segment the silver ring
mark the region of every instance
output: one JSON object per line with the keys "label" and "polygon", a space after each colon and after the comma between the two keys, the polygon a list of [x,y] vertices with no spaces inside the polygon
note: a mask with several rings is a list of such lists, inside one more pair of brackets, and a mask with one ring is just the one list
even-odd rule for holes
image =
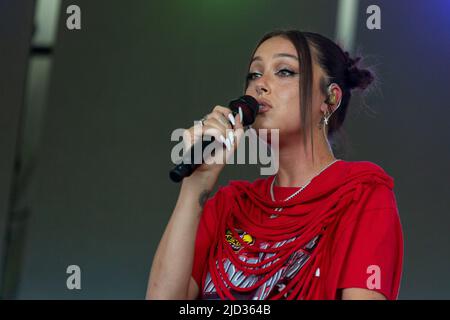
{"label": "silver ring", "polygon": [[201,124],[202,128],[204,125],[204,121],[208,120],[205,118],[207,117],[204,117],[199,120]]}

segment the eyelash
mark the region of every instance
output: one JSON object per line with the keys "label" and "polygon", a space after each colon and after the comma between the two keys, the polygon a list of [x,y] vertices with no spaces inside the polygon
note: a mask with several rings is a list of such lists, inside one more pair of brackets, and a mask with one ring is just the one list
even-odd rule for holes
{"label": "eyelash", "polygon": [[[283,72],[289,73],[286,75],[281,75],[281,77],[289,77],[299,74],[297,73],[285,68],[284,68],[280,70],[275,74],[279,74]],[[250,73],[248,73],[247,78],[248,82],[249,81],[255,80],[254,76],[258,75],[260,73],[254,72]]]}

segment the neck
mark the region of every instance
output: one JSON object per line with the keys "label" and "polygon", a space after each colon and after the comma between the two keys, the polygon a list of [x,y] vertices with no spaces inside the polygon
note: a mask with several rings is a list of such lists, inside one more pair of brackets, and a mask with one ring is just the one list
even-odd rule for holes
{"label": "neck", "polygon": [[295,137],[295,139],[288,139],[292,143],[280,144],[279,155],[279,168],[276,179],[275,185],[283,187],[298,187],[303,186],[328,165],[336,159],[333,154],[330,146],[328,142],[323,136],[317,135],[314,139],[314,163],[313,160],[310,141],[307,141],[307,148],[305,149],[301,137]]}

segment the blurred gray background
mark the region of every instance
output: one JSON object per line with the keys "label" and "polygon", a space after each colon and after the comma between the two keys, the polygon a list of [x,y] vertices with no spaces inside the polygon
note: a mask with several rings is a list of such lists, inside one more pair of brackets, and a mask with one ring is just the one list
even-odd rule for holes
{"label": "blurred gray background", "polygon": [[[450,299],[450,186],[449,106],[450,46],[450,2],[443,0],[387,1],[327,0],[305,1],[296,0],[158,1],[55,0],[25,1],[0,0],[0,246],[1,298],[13,299],[143,299],[152,257],[176,201],[179,186],[169,181],[172,129],[189,126],[218,103],[224,105],[241,94],[248,61],[255,44],[265,32],[280,28],[293,28],[321,33],[344,44],[350,51],[364,55],[364,65],[375,67],[379,78],[378,85],[364,96],[354,95],[345,127],[350,143],[345,152],[337,155],[347,160],[370,160],[382,166],[395,180],[395,188],[405,239],[404,270],[399,299]],[[229,179],[255,179],[259,171],[257,166],[234,166],[226,168],[218,184],[225,185]],[[81,7],[81,30],[68,30],[66,9],[71,3]],[[374,4],[381,8],[381,30],[368,30],[366,7]],[[68,265],[78,265],[81,269],[81,290],[67,290]]]}

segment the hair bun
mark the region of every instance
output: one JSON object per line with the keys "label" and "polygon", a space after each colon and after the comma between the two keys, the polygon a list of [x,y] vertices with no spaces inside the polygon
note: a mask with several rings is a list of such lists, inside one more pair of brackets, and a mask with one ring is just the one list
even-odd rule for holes
{"label": "hair bun", "polygon": [[351,58],[348,52],[345,52],[347,62],[348,78],[348,84],[351,89],[358,88],[362,90],[366,89],[374,80],[374,74],[367,69],[359,69],[357,66],[361,59],[361,57]]}

